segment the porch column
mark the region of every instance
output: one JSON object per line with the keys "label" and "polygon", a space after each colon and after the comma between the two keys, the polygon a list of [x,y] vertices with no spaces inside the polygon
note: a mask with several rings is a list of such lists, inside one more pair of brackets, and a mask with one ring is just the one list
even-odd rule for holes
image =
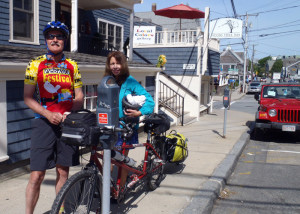
{"label": "porch column", "polygon": [[198,85],[197,83],[198,87],[196,87],[196,95],[198,96],[197,111],[197,115],[196,113],[197,119],[198,122],[199,120],[200,111],[201,95],[201,70],[202,52],[202,42],[203,38],[201,38],[201,34],[199,34],[197,42],[197,77],[196,77],[199,84]]}
{"label": "porch column", "polygon": [[205,18],[204,31],[203,48],[203,64],[202,75],[204,75],[204,74],[207,69],[208,52],[208,47],[209,31],[209,17],[210,9],[211,8],[207,7],[205,9]]}
{"label": "porch column", "polygon": [[132,7],[130,15],[130,32],[129,39],[130,37],[129,42],[129,61],[132,61],[133,57],[133,34],[134,28],[133,24],[134,14],[134,10]]}
{"label": "porch column", "polygon": [[56,14],[55,13],[55,0],[51,0],[51,21],[55,21]]}
{"label": "porch column", "polygon": [[70,40],[71,48],[71,52],[78,52],[78,0],[72,0],[71,13],[71,33]]}
{"label": "porch column", "polygon": [[8,157],[7,152],[7,115],[6,96],[6,80],[0,80],[0,91],[1,89],[0,98],[0,117],[1,115],[0,125],[1,129],[0,130],[0,162],[2,162],[10,158]]}
{"label": "porch column", "polygon": [[154,112],[157,113],[158,113],[159,107],[159,98],[160,82],[159,76],[160,72],[158,72],[156,73],[155,84],[155,107]]}

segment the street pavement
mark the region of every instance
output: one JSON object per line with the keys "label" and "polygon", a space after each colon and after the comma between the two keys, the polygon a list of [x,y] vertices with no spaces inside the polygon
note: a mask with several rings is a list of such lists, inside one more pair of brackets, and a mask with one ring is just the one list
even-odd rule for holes
{"label": "street pavement", "polygon": [[[188,139],[188,147],[189,153],[188,157],[184,163],[179,165],[170,163],[166,164],[166,176],[159,188],[149,193],[144,186],[137,187],[134,192],[129,193],[123,205],[112,204],[111,209],[113,214],[125,213],[132,214],[155,214],[159,213],[168,214],[191,214],[210,213],[215,199],[224,186],[224,183],[230,175],[241,152],[244,147],[249,140],[250,124],[254,119],[254,115],[237,111],[227,110],[226,133],[224,137],[224,109],[214,109],[211,113],[202,115],[198,121],[185,126],[172,126],[170,130],[174,130],[185,135]],[[26,174],[13,178],[0,181],[0,214],[17,214],[24,213],[25,207],[25,190],[30,174]],[[48,213],[51,208],[55,195],[54,187],[55,183],[55,169],[47,171],[41,190],[40,197],[35,212],[37,214],[43,214]],[[130,151],[129,156],[139,162],[141,161],[144,153],[143,148],[137,148]],[[70,173],[74,175],[86,163],[87,155],[82,158],[82,166],[72,167]],[[237,90],[232,92],[231,97],[231,102],[239,99],[245,94],[241,93]],[[214,100],[221,101],[223,96],[214,96]],[[140,142],[144,142],[145,136],[140,136]]]}

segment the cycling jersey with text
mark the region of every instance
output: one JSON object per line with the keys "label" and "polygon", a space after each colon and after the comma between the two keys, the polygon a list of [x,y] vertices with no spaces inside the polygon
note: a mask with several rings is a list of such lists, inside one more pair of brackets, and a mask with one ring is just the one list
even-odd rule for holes
{"label": "cycling jersey with text", "polygon": [[70,59],[66,59],[65,55],[59,63],[57,63],[50,59],[45,55],[41,55],[43,56],[38,57],[30,62],[26,70],[24,84],[36,85],[36,94],[37,100],[42,106],[50,111],[63,113],[67,111],[70,111],[72,107],[74,90],[76,88],[82,87],[81,75],[79,71],[78,66],[76,62]]}

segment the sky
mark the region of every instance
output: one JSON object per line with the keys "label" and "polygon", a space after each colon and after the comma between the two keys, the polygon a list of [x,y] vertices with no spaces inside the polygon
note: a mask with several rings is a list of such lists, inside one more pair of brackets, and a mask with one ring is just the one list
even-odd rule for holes
{"label": "sky", "polygon": [[[248,48],[247,55],[250,60],[253,54],[256,60],[269,56],[300,56],[300,0],[233,0],[237,18],[243,20],[243,23],[246,23],[246,14],[248,14]],[[157,10],[183,3],[183,4],[187,4],[191,7],[204,11],[206,7],[210,7],[210,20],[221,18],[234,18],[234,11],[232,7],[231,0],[161,0],[143,0],[143,4],[137,4],[133,7],[135,12],[147,12],[151,11],[152,3],[156,3]],[[227,44],[231,46],[232,50],[239,52],[244,51],[244,39],[221,39],[220,44],[220,51],[226,48]],[[203,31],[204,21],[202,18],[201,25]]]}

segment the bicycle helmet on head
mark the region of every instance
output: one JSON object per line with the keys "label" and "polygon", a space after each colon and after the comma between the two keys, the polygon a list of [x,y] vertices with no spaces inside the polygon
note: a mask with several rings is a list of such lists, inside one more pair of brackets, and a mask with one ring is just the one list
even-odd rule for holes
{"label": "bicycle helmet on head", "polygon": [[62,23],[59,21],[54,21],[47,23],[47,24],[44,29],[43,32],[44,37],[46,37],[47,33],[51,30],[56,30],[60,31],[65,35],[66,39],[69,37],[69,30],[67,26],[63,23]]}
{"label": "bicycle helmet on head", "polygon": [[66,40],[67,40],[69,36],[69,32],[68,28],[65,24],[60,22],[61,21],[53,21],[48,23],[47,24],[43,31],[43,33],[45,40],[46,45],[48,52],[49,55],[51,55],[55,56],[60,54],[63,52],[57,53],[55,54],[50,51],[46,40],[46,37],[49,31],[54,30],[60,31],[60,32],[64,34],[65,37],[64,42],[64,48],[65,48],[67,44]]}

